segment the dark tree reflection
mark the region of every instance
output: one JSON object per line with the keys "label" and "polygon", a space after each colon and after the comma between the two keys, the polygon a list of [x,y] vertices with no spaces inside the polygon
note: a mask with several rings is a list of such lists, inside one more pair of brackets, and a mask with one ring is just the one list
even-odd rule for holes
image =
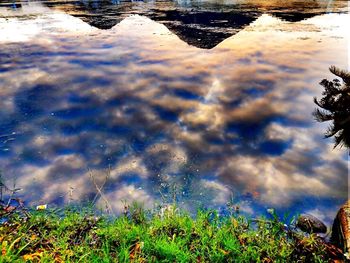
{"label": "dark tree reflection", "polygon": [[334,122],[329,127],[324,136],[328,138],[334,136],[335,140],[335,147],[340,146],[344,146],[350,149],[350,72],[345,71],[331,65],[330,71],[342,80],[342,84],[339,79],[334,79],[331,81],[324,79],[319,83],[324,87],[323,97],[319,100],[314,97],[314,101],[321,109],[316,109],[313,114],[317,121],[321,122],[330,121]]}

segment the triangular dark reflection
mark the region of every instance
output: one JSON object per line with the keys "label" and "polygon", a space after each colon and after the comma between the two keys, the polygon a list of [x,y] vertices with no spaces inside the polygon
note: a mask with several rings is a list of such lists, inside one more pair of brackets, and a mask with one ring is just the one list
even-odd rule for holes
{"label": "triangular dark reflection", "polygon": [[227,12],[199,11],[173,10],[158,12],[148,15],[152,20],[163,23],[168,29],[174,33],[181,39],[190,45],[205,49],[211,49],[227,38],[237,33],[255,20],[260,14],[251,12],[249,13]]}
{"label": "triangular dark reflection", "polygon": [[306,13],[294,12],[271,12],[271,16],[272,15],[283,20],[290,22],[299,22],[303,20],[311,18],[317,15],[321,15],[325,13],[319,12]]}

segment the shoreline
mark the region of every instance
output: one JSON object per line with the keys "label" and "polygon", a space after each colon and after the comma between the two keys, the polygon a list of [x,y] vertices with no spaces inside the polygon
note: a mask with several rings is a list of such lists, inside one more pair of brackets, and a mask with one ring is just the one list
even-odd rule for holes
{"label": "shoreline", "polygon": [[342,252],[320,235],[313,233],[308,234],[298,229],[295,222],[285,222],[281,220],[272,212],[270,218],[249,218],[236,213],[221,218],[216,211],[211,210],[205,211],[199,209],[195,217],[190,216],[185,210],[181,210],[175,206],[168,206],[156,212],[150,212],[135,203],[127,207],[123,215],[113,218],[102,215],[98,216],[94,212],[81,209],[77,211],[67,208],[60,214],[50,209],[38,210],[15,209],[8,214],[8,220],[0,225],[0,240],[2,255],[0,262],[24,262],[28,261],[43,262],[172,262],[271,262],[279,261],[288,262],[328,262],[335,259],[341,260],[343,256]]}

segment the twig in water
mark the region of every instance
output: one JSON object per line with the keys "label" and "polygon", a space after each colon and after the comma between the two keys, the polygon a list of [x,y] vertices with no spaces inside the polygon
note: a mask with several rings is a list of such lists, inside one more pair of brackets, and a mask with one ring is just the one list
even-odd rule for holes
{"label": "twig in water", "polygon": [[97,193],[93,201],[93,203],[95,202],[98,195],[100,195],[104,202],[105,202],[106,208],[107,213],[112,214],[113,212],[113,211],[112,207],[107,199],[103,193],[102,190],[110,175],[110,166],[109,168],[106,175],[105,182],[101,185],[103,186],[99,187],[91,170],[89,169],[88,168],[89,174],[89,175],[97,191]]}
{"label": "twig in water", "polygon": [[[110,176],[111,171],[110,170],[110,166],[107,171],[106,176],[104,180],[104,181],[100,187],[99,186],[100,191],[98,191],[98,194],[97,192],[92,202],[93,204],[95,203],[98,196],[101,191],[102,191]],[[91,172],[90,169],[89,171]],[[96,183],[95,186],[96,188]]]}

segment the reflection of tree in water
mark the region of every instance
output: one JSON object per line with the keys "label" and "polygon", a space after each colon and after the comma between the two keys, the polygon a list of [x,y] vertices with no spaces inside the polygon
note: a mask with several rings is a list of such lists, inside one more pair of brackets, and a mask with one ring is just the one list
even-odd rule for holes
{"label": "reflection of tree in water", "polygon": [[289,22],[297,22],[323,14],[328,13],[330,10],[324,6],[318,1],[297,1],[293,0],[284,2],[282,7],[278,1],[259,1],[253,0],[251,1],[243,0],[241,4],[240,1],[223,1],[219,0],[209,1],[146,1],[94,0],[68,0],[64,1],[50,0],[45,0],[43,3],[50,8],[62,11],[66,13],[79,18],[90,25],[105,30],[110,29],[132,14],[136,14],[148,17],[154,21],[164,24],[168,29],[189,45],[204,49],[212,49],[226,39],[238,33],[254,21],[263,14],[268,14]]}
{"label": "reflection of tree in water", "polygon": [[333,122],[325,134],[325,137],[329,138],[334,136],[335,140],[335,147],[344,145],[345,147],[350,148],[350,72],[344,71],[333,66],[329,68],[333,74],[342,79],[343,83],[340,83],[340,79],[335,79],[332,81],[325,79],[320,82],[320,83],[325,89],[323,93],[323,98],[320,99],[314,98],[316,104],[324,110],[316,109],[313,114],[317,121],[321,122],[328,121],[333,121]]}

